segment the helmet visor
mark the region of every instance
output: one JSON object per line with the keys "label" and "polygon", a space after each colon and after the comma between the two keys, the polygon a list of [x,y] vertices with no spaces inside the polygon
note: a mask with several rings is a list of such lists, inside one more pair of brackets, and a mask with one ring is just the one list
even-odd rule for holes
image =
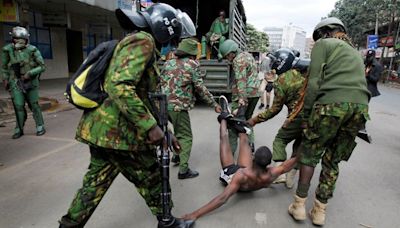
{"label": "helmet visor", "polygon": [[180,38],[186,38],[196,36],[196,29],[193,22],[187,13],[177,10],[177,18],[179,22],[180,22],[182,26],[182,30]]}

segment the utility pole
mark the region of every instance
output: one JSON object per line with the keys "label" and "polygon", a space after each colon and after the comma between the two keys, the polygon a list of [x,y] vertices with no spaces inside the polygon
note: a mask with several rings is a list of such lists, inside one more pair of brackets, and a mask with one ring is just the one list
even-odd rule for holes
{"label": "utility pole", "polygon": [[375,29],[375,35],[378,35],[379,22],[378,19],[378,12],[376,12],[376,16]]}

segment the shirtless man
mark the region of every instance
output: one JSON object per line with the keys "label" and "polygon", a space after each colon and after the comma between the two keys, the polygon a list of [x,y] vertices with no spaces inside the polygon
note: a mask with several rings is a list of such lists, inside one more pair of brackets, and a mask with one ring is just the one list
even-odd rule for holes
{"label": "shirtless man", "polygon": [[[253,158],[246,131],[249,132],[244,122],[232,120],[233,116],[229,114],[227,102],[225,97],[221,96],[220,99],[220,104],[222,108],[222,112],[218,118],[220,122],[220,159],[222,168],[221,172],[220,179],[225,185],[227,185],[223,192],[217,196],[204,206],[193,212],[182,217],[185,219],[191,219],[195,220],[200,217],[220,207],[234,194],[239,191],[244,192],[254,191],[267,187],[280,175],[289,171],[294,167],[297,162],[297,158],[294,157],[284,162],[279,167],[266,167],[270,164],[272,156],[271,151],[265,146],[258,148],[254,154],[254,158]],[[237,164],[235,164],[233,154],[230,147],[227,128],[228,126],[239,131],[239,138],[240,142],[239,149],[239,154]]]}

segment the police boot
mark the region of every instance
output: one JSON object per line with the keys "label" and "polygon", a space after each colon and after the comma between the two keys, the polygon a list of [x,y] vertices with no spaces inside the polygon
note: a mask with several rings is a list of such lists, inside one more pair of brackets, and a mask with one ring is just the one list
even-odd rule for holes
{"label": "police boot", "polygon": [[302,198],[296,195],[294,195],[294,201],[289,207],[288,211],[291,216],[296,220],[298,221],[305,220],[306,218],[306,214],[305,203],[307,198]]}
{"label": "police boot", "polygon": [[287,174],[286,172],[286,184],[285,182],[286,187],[290,189],[293,188],[294,184],[294,180],[297,170],[295,169],[290,170]]}
{"label": "police boot", "polygon": [[310,216],[314,225],[318,225],[321,226],[325,224],[326,209],[327,205],[327,204],[322,203],[318,200],[316,199],[315,198],[313,207],[310,212]]}
{"label": "police boot", "polygon": [[194,221],[192,220],[187,220],[176,218],[172,216],[170,220],[166,222],[161,220],[163,219],[159,216],[158,217],[159,222],[158,224],[158,228],[189,228],[193,227],[194,223]]}
{"label": "police boot", "polygon": [[45,126],[38,126],[36,130],[37,130],[36,133],[37,136],[40,136],[45,134],[46,132],[45,128],[43,127]]}
{"label": "police boot", "polygon": [[59,228],[82,228],[85,226],[83,225],[82,225],[72,220],[66,215],[64,215],[59,222],[60,224]]}
{"label": "police boot", "polygon": [[[284,183],[286,182],[286,178],[285,174],[281,174],[273,183],[274,184]],[[281,163],[283,162],[276,162],[275,165],[275,167],[277,167],[283,164]]]}
{"label": "police boot", "polygon": [[23,131],[18,128],[15,128],[14,135],[13,133],[12,139],[17,139],[24,135]]}

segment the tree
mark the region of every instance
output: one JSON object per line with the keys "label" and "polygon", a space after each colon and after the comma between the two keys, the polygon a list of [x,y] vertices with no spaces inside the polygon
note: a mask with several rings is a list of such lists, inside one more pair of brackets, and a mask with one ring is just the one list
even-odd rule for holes
{"label": "tree", "polygon": [[266,33],[264,32],[258,31],[253,25],[249,24],[247,24],[246,27],[248,40],[247,44],[248,48],[248,50],[253,51],[266,52],[269,45],[269,39]]}
{"label": "tree", "polygon": [[349,36],[352,38],[354,43],[359,46],[365,46],[366,42],[366,36],[365,32],[375,28],[376,17],[378,19],[379,25],[393,23],[393,19],[396,15],[400,15],[400,0],[339,0],[335,5],[335,7],[329,14],[330,17],[334,16],[342,20],[347,28]]}

